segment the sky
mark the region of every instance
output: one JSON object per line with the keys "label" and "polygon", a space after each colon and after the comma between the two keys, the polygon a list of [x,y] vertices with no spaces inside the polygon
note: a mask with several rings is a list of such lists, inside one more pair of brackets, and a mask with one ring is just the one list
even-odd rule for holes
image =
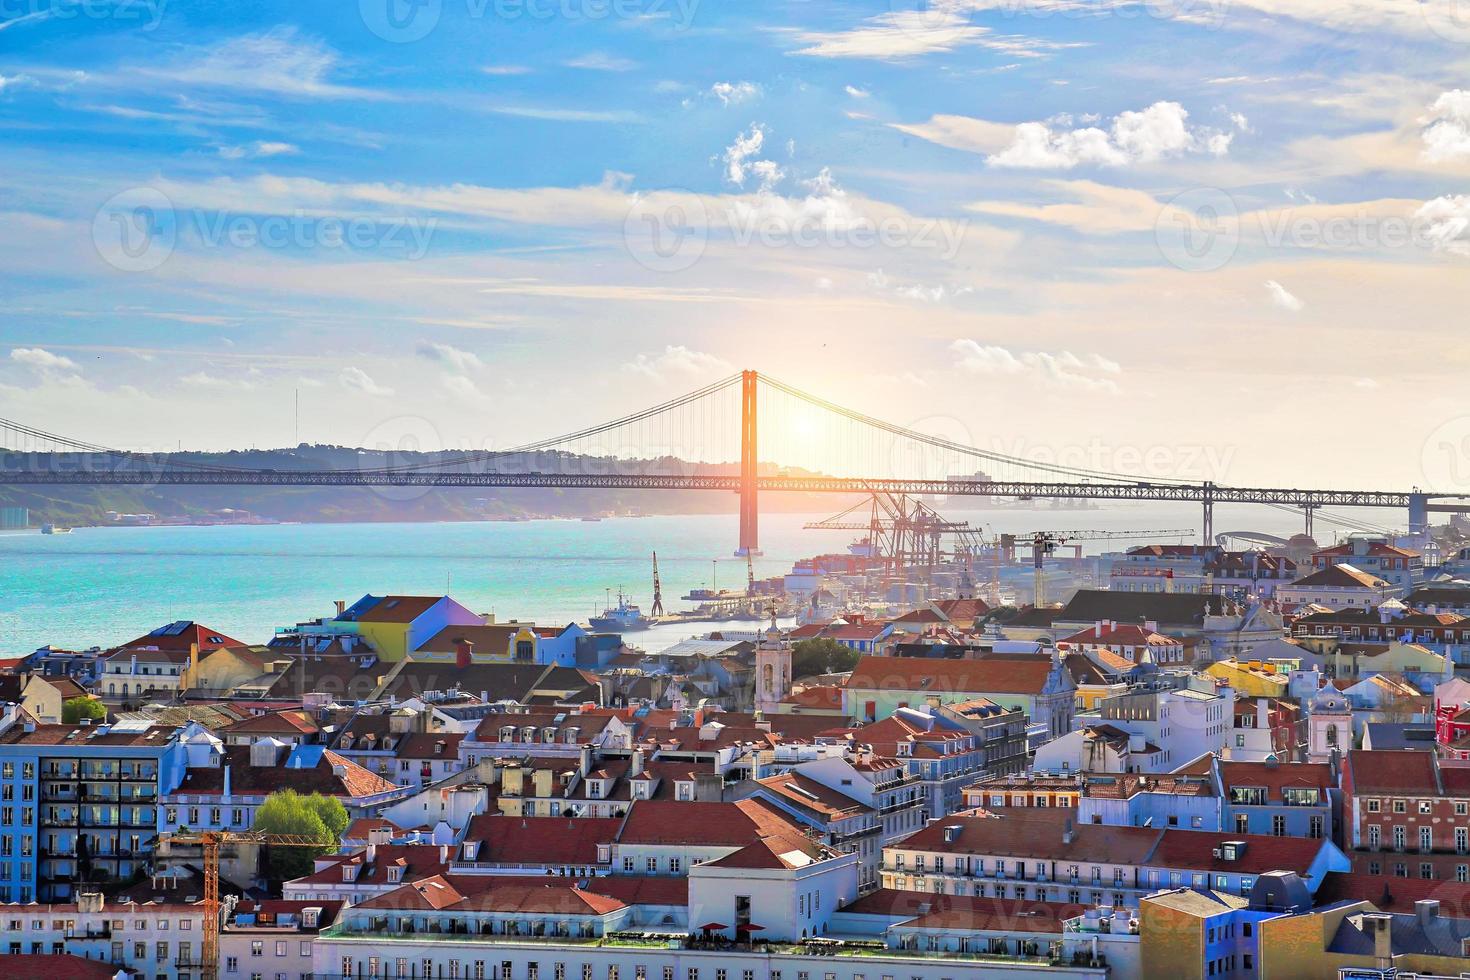
{"label": "sky", "polygon": [[345,0],[330,4],[188,0],[7,0],[0,20],[0,416],[95,443],[138,449],[261,447],[313,442],[471,447],[518,444],[624,414],[749,368],[872,415],[1001,452],[1137,473],[1250,485],[1470,489],[1470,411],[1463,396],[1470,296],[1470,6],[1467,0],[906,0]]}

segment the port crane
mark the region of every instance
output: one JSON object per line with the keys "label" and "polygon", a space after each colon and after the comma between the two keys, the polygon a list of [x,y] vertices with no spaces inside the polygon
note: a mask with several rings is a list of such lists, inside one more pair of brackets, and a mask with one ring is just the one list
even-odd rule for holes
{"label": "port crane", "polygon": [[[943,536],[955,536],[954,557],[962,560],[978,552],[983,542],[980,532],[964,521],[949,521],[927,504],[906,494],[875,492],[865,501],[861,501],[826,519],[804,524],[805,529],[867,531],[871,557],[894,576],[907,566],[934,566],[941,563],[945,555],[941,547]],[[864,509],[868,512],[865,520],[860,517]]]}
{"label": "port crane", "polygon": [[1001,534],[996,540],[994,589],[998,594],[998,578],[1000,561],[1003,553],[1008,560],[1014,560],[1017,547],[1030,547],[1032,552],[1033,578],[1033,606],[1040,608],[1045,604],[1044,559],[1058,548],[1068,545],[1074,548],[1074,558],[1081,558],[1082,542],[1087,541],[1193,536],[1195,529],[1151,529],[1147,530],[1101,530],[1035,531],[1028,535]]}
{"label": "port crane", "polygon": [[661,584],[656,550],[652,554],[653,570],[653,595],[650,613],[651,617],[659,617],[665,614],[661,593]]}
{"label": "port crane", "polygon": [[314,837],[250,831],[180,831],[167,836],[166,841],[176,844],[201,847],[204,882],[203,933],[201,947],[201,980],[219,980],[219,935],[221,928],[221,903],[219,893],[220,851],[223,844],[251,843],[274,847],[308,847],[330,852],[333,847]]}

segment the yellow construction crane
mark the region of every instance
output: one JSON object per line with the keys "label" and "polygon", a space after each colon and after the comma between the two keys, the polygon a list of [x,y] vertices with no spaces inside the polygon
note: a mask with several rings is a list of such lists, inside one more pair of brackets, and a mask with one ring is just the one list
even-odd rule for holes
{"label": "yellow construction crane", "polygon": [[220,916],[219,876],[220,850],[223,844],[252,843],[274,847],[307,847],[331,851],[331,846],[313,837],[246,831],[202,831],[198,832],[178,832],[167,836],[166,841],[176,844],[201,846],[204,881],[204,916],[200,980],[218,980]]}

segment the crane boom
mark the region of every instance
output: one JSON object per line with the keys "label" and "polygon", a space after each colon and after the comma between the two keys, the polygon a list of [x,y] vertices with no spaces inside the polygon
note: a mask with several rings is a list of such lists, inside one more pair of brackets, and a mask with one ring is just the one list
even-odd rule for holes
{"label": "crane boom", "polygon": [[271,846],[304,847],[330,850],[331,846],[314,837],[251,831],[200,831],[172,833],[166,837],[170,843],[201,846],[204,880],[204,916],[201,958],[201,980],[218,980],[219,934],[220,930],[219,863],[221,845],[227,843],[253,843]]}

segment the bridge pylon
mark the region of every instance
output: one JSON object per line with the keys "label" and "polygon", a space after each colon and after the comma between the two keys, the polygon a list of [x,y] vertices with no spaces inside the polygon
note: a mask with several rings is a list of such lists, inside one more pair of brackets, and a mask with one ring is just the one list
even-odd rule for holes
{"label": "bridge pylon", "polygon": [[742,396],[741,441],[739,545],[735,555],[742,556],[759,554],[758,531],[759,520],[757,482],[758,474],[758,449],[757,442],[758,420],[757,396],[758,388],[758,372],[746,369],[741,376]]}

